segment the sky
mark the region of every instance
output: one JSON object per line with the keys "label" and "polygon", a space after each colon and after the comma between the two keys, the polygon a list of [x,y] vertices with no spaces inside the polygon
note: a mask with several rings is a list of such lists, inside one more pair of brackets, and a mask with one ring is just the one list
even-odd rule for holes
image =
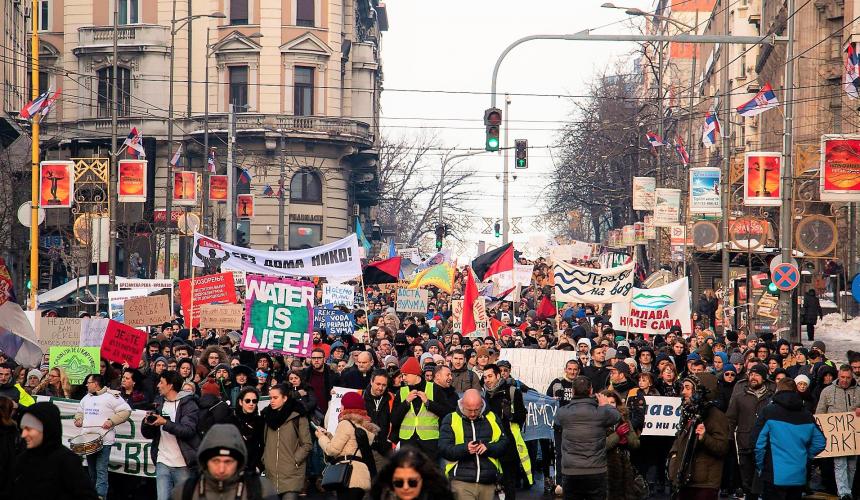
{"label": "sky", "polygon": [[[383,136],[412,138],[435,134],[444,147],[483,149],[484,138],[483,111],[491,105],[489,93],[493,66],[503,50],[516,39],[533,34],[566,34],[608,25],[594,32],[601,34],[632,33],[630,17],[621,10],[601,8],[605,0],[386,0],[390,29],[382,35],[382,56],[384,87],[381,103]],[[543,94],[539,96],[512,95],[508,113],[511,147],[516,139],[528,139],[529,147],[529,169],[514,171],[512,150],[509,159],[511,170],[517,177],[510,185],[510,217],[523,217],[520,234],[511,234],[514,242],[526,242],[534,233],[547,209],[540,199],[557,150],[547,148],[558,142],[559,130],[570,117],[573,107],[572,96],[583,95],[590,81],[618,59],[627,57],[636,47],[632,42],[579,42],[542,40],[528,42],[514,49],[504,60],[499,71],[497,107],[504,109],[504,94]],[[483,216],[499,220],[502,215],[502,154],[487,154],[467,159],[457,168],[475,170],[474,198],[469,207],[474,213],[474,233],[467,236],[472,242],[482,238],[489,243],[501,243],[491,234],[480,234],[484,229]],[[615,4],[648,10],[653,0],[620,0]],[[469,255],[477,252],[473,243],[465,249]],[[438,167],[425,173],[439,177]]]}

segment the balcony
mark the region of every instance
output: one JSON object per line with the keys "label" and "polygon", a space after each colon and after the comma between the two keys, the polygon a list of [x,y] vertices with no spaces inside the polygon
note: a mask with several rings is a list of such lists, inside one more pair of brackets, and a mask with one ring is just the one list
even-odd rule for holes
{"label": "balcony", "polygon": [[[259,132],[277,133],[281,131],[288,137],[331,140],[354,143],[365,146],[373,145],[374,135],[369,124],[360,121],[337,117],[281,115],[254,113],[236,113],[236,133],[240,135],[244,133]],[[226,132],[228,125],[228,115],[225,113],[209,114],[209,132]],[[204,131],[204,120],[202,115],[196,115],[183,128],[190,131],[191,135],[202,135]]]}
{"label": "balcony", "polygon": [[[168,26],[138,24],[133,25],[125,25],[117,27],[117,43],[119,52],[167,52],[169,47],[170,32]],[[73,53],[78,56],[89,54],[100,54],[112,52],[113,34],[114,30],[112,26],[85,26],[78,29],[78,46],[73,49]]]}

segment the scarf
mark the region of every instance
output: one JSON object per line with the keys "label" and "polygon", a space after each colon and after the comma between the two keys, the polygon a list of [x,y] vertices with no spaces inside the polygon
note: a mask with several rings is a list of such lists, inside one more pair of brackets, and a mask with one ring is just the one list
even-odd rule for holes
{"label": "scarf", "polygon": [[280,409],[275,410],[270,406],[265,408],[262,412],[262,416],[264,419],[266,424],[270,429],[275,430],[279,429],[286,421],[296,408],[296,403],[291,399],[286,401]]}

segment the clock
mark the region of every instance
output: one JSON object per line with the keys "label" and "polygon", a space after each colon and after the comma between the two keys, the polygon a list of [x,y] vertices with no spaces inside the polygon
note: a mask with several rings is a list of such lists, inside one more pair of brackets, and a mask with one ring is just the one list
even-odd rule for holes
{"label": "clock", "polygon": [[820,257],[832,254],[836,247],[837,243],[837,230],[836,226],[832,220],[822,215],[811,215],[803,218],[797,225],[795,231],[795,240],[798,248],[807,255],[813,257]]}
{"label": "clock", "polygon": [[692,233],[694,246],[698,249],[703,250],[714,250],[714,246],[720,241],[719,229],[715,223],[710,221],[700,220],[693,224]]}

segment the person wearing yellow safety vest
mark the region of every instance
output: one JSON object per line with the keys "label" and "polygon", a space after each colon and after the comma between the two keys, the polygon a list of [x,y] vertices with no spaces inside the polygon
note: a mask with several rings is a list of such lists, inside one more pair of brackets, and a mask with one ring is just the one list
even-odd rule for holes
{"label": "person wearing yellow safety vest", "polygon": [[458,409],[444,418],[440,427],[439,454],[445,461],[445,472],[450,481],[456,500],[494,500],[495,486],[502,474],[502,466],[499,459],[505,454],[509,441],[502,430],[498,415],[489,410],[479,391],[475,389],[468,389],[458,403]]}
{"label": "person wearing yellow safety vest", "polygon": [[399,440],[401,447],[410,445],[416,447],[435,460],[437,456],[437,441],[439,437],[439,423],[441,419],[455,409],[449,400],[435,393],[436,385],[429,381],[425,381],[417,359],[409,356],[401,368],[404,384],[395,395],[396,399],[391,411],[392,433],[392,440]]}
{"label": "person wearing yellow safety vest", "polygon": [[13,380],[13,365],[9,362],[0,363],[0,396],[7,397],[20,406],[29,406],[34,404],[34,400],[21,386]]}
{"label": "person wearing yellow safety vest", "polygon": [[490,364],[484,367],[483,375],[484,381],[484,397],[490,410],[500,417],[500,424],[508,442],[505,453],[500,459],[502,467],[505,472],[503,479],[503,486],[506,500],[515,500],[519,479],[524,476],[530,486],[533,482],[530,459],[521,430],[527,418],[527,412],[523,400],[522,392],[502,378],[500,368],[495,364]]}

